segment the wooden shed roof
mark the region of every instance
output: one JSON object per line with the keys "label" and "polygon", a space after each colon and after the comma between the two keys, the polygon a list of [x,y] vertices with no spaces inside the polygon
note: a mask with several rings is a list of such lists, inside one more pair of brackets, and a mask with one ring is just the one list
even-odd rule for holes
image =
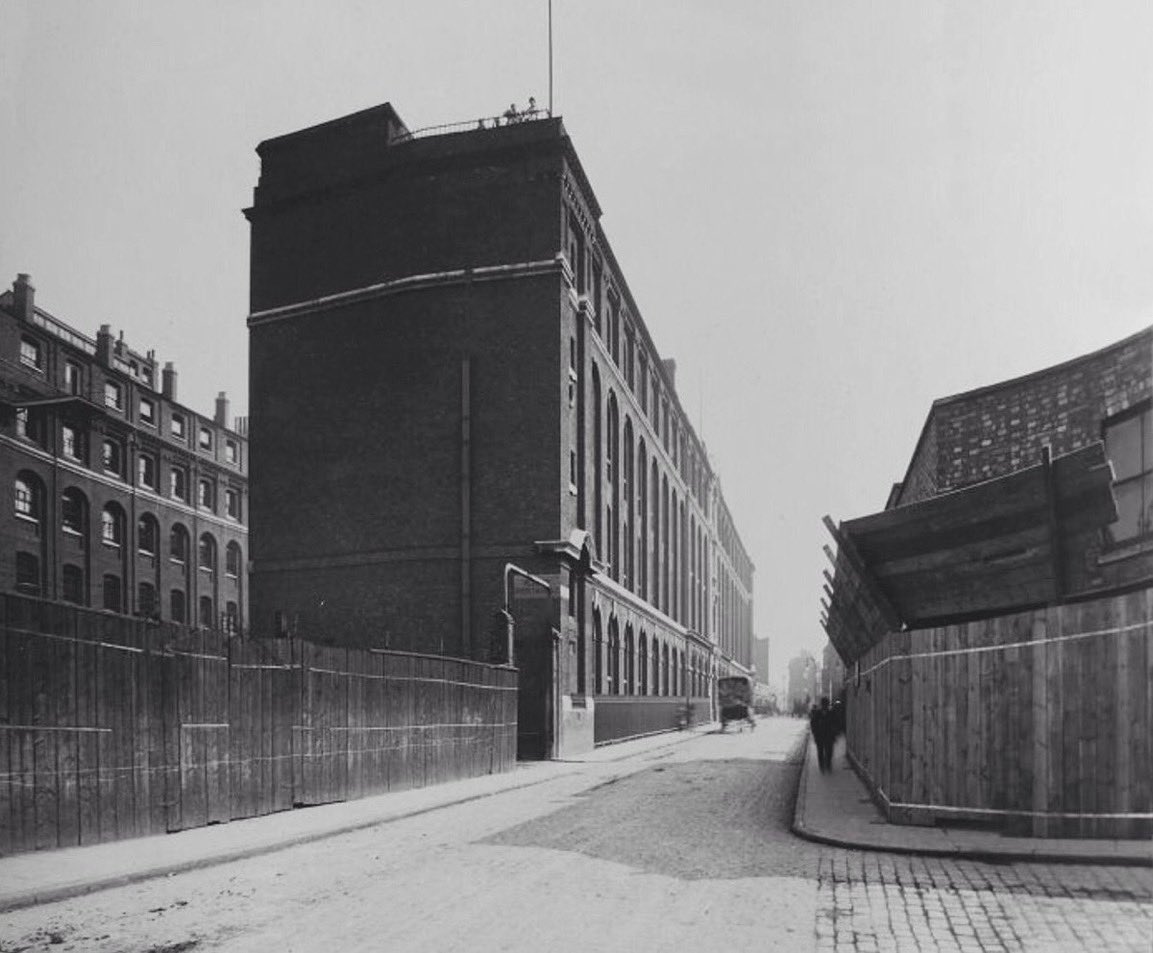
{"label": "wooden shed roof", "polygon": [[894,627],[916,628],[953,618],[995,614],[1058,601],[1065,594],[1064,557],[1070,537],[1116,520],[1117,512],[1112,490],[1112,471],[1100,441],[1052,460],[1045,451],[1039,464],[956,491],[835,525],[825,520],[838,544],[828,595],[826,630],[843,660],[852,661]]}

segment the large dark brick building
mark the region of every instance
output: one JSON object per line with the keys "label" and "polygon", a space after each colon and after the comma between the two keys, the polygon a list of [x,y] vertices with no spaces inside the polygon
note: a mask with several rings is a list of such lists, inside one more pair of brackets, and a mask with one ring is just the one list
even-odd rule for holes
{"label": "large dark brick building", "polygon": [[504,603],[504,567],[510,561],[552,583],[550,598],[532,587],[518,588],[514,602],[522,700],[522,746],[544,753],[576,750],[607,738],[670,727],[685,696],[707,700],[717,673],[751,666],[753,566],[740,541],[703,446],[677,399],[674,363],[661,359],[599,223],[601,210],[560,119],[477,123],[413,134],[387,104],[260,144],[261,174],[251,209],[251,335],[253,618],[258,629],[287,628],[309,638],[467,657],[489,656],[494,614]]}
{"label": "large dark brick building", "polygon": [[137,353],[103,326],[92,340],[36,305],[29,276],[19,274],[12,289],[0,295],[0,474],[9,501],[0,520],[0,589],[130,614],[239,632],[246,623],[247,497],[247,440],[230,425],[228,401],[222,392],[212,417],[201,416],[177,401],[177,374],[170,363],[159,369],[153,352]]}

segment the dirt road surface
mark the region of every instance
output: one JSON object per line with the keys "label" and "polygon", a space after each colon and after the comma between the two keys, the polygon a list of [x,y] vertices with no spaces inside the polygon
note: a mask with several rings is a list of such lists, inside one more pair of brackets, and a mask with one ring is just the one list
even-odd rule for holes
{"label": "dirt road surface", "polygon": [[0,952],[189,953],[259,951],[429,953],[657,951],[976,950],[1136,949],[1146,953],[1150,912],[1144,871],[987,864],[868,855],[810,844],[789,834],[804,726],[798,721],[770,718],[753,731],[714,734],[614,762],[575,766],[573,773],[538,784],[276,853],[10,913],[0,924]]}

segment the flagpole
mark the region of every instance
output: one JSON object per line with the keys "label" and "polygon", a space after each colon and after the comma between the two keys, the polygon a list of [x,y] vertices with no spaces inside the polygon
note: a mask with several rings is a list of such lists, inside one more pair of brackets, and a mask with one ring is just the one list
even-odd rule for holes
{"label": "flagpole", "polygon": [[552,15],[552,0],[548,0],[548,65],[549,73],[548,96],[548,106],[550,118],[553,114],[553,38]]}

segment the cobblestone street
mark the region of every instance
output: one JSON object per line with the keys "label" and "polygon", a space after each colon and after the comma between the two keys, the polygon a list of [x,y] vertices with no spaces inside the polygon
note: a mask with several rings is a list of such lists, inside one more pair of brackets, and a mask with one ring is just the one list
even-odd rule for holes
{"label": "cobblestone street", "polygon": [[543,782],[277,852],[7,913],[0,924],[0,952],[79,951],[98,953],[186,953],[206,951],[524,951],[771,950],[781,953],[813,951],[1149,951],[1153,939],[1153,871],[1139,867],[991,863],[854,851],[802,841],[789,831],[800,762],[801,721],[764,720],[756,731],[705,734],[661,749],[622,754],[620,760],[580,764]]}
{"label": "cobblestone street", "polygon": [[1130,868],[1026,864],[997,864],[824,849],[819,860],[816,934],[819,951],[938,951],[945,952],[1035,951],[1130,950],[1147,952],[1153,940],[1150,900],[1150,871]]}

